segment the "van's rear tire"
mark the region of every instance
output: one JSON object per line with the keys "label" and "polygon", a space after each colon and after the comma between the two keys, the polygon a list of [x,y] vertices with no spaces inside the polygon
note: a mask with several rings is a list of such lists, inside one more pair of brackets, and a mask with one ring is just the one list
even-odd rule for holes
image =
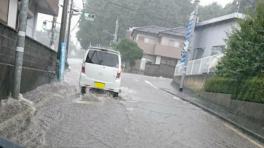
{"label": "van's rear tire", "polygon": [[119,95],[120,94],[116,92],[112,92],[112,96],[115,98],[117,98]]}
{"label": "van's rear tire", "polygon": [[83,96],[86,92],[86,87],[81,87],[81,93]]}

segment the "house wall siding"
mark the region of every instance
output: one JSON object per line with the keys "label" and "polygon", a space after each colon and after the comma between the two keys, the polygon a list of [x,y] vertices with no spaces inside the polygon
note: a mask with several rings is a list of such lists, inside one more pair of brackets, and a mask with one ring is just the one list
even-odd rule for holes
{"label": "house wall siding", "polygon": [[206,57],[211,55],[212,50],[211,50],[213,46],[215,46],[226,45],[225,40],[226,39],[228,38],[228,33],[229,35],[232,31],[232,28],[237,26],[237,24],[234,20],[231,20],[220,23],[214,24],[213,24],[202,27],[200,27],[196,28],[194,35],[194,39],[192,43],[192,55],[195,48],[200,48],[204,49],[204,52],[202,57]]}

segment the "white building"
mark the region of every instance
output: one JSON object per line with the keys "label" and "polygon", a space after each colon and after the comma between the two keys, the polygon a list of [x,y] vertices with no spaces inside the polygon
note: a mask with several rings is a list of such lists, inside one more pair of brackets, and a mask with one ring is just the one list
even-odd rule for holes
{"label": "white building", "polygon": [[[41,13],[56,16],[58,15],[58,8],[59,10],[58,4],[59,0],[29,0],[28,23],[27,21],[27,33],[26,31],[27,36],[34,38],[35,38],[34,35],[36,28],[38,13]],[[18,19],[18,15],[20,0],[0,0],[0,23],[2,23],[16,30],[19,22]]]}

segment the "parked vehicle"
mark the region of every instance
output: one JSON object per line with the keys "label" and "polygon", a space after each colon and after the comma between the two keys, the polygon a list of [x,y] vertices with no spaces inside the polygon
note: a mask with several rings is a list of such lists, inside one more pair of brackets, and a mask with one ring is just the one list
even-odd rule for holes
{"label": "parked vehicle", "polygon": [[94,47],[89,49],[88,49],[83,60],[79,83],[81,88],[81,94],[85,94],[88,88],[92,88],[110,91],[113,95],[114,97],[118,97],[119,91],[120,93],[121,77],[121,57],[120,52],[104,48]]}

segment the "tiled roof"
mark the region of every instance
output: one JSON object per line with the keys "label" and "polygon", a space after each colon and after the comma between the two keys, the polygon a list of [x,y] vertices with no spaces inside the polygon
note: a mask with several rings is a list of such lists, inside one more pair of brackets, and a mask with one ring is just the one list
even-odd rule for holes
{"label": "tiled roof", "polygon": [[179,36],[183,36],[184,34],[184,28],[182,27],[173,28],[169,28],[157,26],[152,25],[154,26],[147,26],[134,28],[133,33],[136,31],[140,32],[153,34],[156,35],[166,35]]}
{"label": "tiled roof", "polygon": [[204,21],[200,22],[196,24],[196,27],[200,27],[216,23],[222,22],[227,20],[236,19],[241,19],[245,18],[245,15],[240,13],[234,13],[230,14],[214,18]]}
{"label": "tiled roof", "polygon": [[183,27],[176,27],[178,28],[174,28],[164,31],[160,32],[160,35],[164,35],[165,33],[165,35],[178,36],[184,36],[185,32],[185,28]]}

